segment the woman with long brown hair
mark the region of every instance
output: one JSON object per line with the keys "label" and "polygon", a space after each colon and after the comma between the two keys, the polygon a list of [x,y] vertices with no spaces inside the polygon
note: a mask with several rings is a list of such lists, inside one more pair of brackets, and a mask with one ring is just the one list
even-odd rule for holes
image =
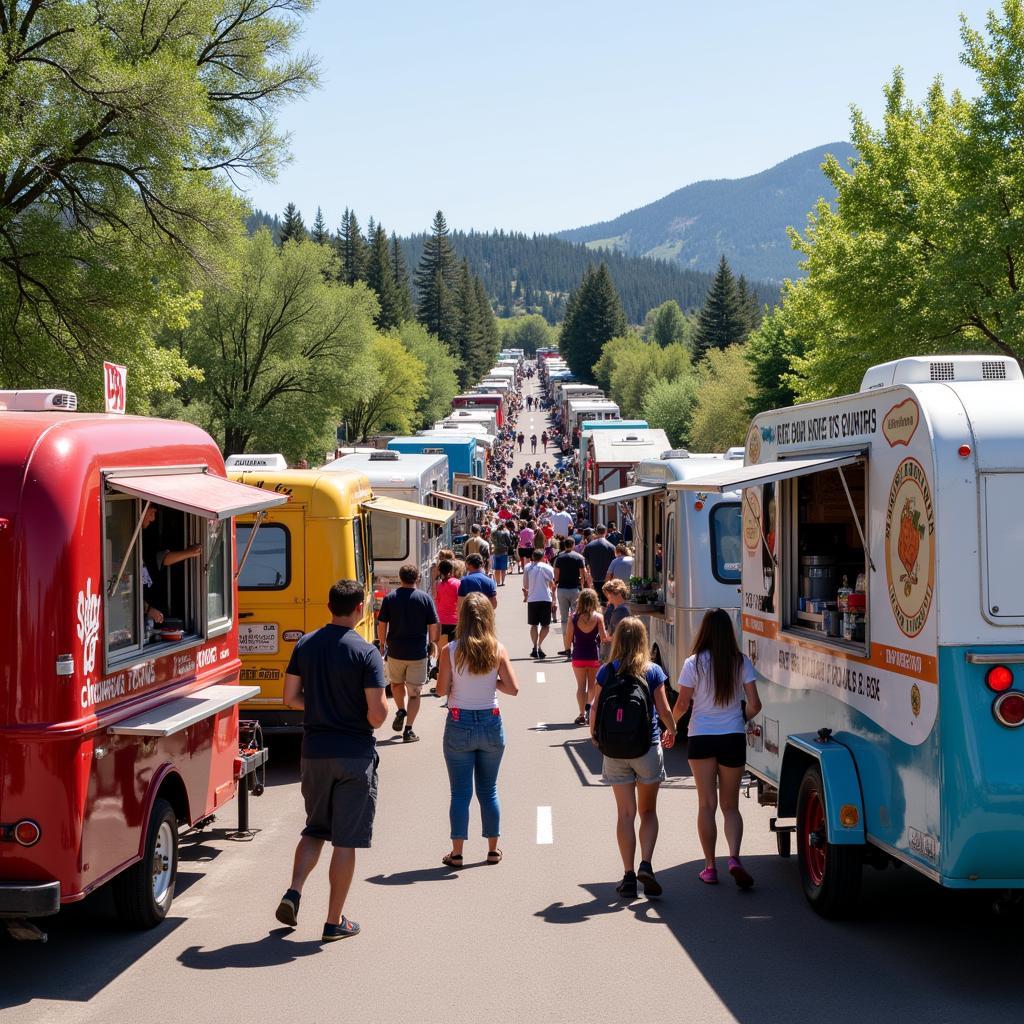
{"label": "woman with long brown hair", "polygon": [[470,593],[464,597],[459,611],[456,638],[447,645],[440,660],[437,694],[448,697],[448,715],[444,732],[443,749],[451,787],[450,816],[452,849],[441,861],[451,868],[463,867],[463,844],[468,837],[470,801],[475,787],[480,805],[483,834],[488,843],[487,864],[498,864],[503,855],[497,846],[500,833],[500,806],[497,790],[497,777],[505,746],[505,736],[497,698],[497,690],[514,697],[518,692],[517,682],[506,649],[496,638],[493,605],[483,593]]}
{"label": "woman with long brown hair", "polygon": [[597,673],[601,666],[600,645],[610,640],[605,628],[604,619],[601,613],[597,594],[593,589],[585,588],[580,593],[568,624],[566,636],[569,647],[572,667],[577,684],[577,701],[579,712],[574,725],[588,725]]}
{"label": "woman with long brown hair", "polygon": [[717,838],[716,809],[721,807],[729,854],[728,869],[739,888],[750,888],[754,881],[740,861],[743,822],[738,807],[740,785],[746,761],[746,723],[761,711],[753,664],[739,650],[731,617],[723,609],[713,609],[705,615],[695,641],[692,655],[685,662],[678,681],[679,696],[673,712],[677,721],[694,702],[688,729],[688,758],[698,792],[698,833],[705,859],[705,867],[698,875],[705,884],[718,884],[715,856]]}
{"label": "woman with long brown hair", "polygon": [[[652,704],[651,743],[646,753],[636,758],[603,757],[602,780],[613,788],[617,810],[616,836],[625,875],[616,890],[623,899],[637,899],[639,880],[647,897],[661,896],[662,889],[653,872],[652,859],[658,835],[657,798],[660,785],[666,777],[662,747],[671,748],[675,738],[675,724],[665,691],[666,676],[663,670],[650,660],[648,637],[645,626],[639,618],[627,617],[618,624],[612,638],[611,660],[598,671],[590,721],[591,735],[596,745],[602,695],[606,689],[632,679],[642,680],[648,688]],[[635,822],[640,813],[639,838],[641,852],[639,868],[635,871],[637,839]],[[660,736],[659,716],[668,725],[665,737]]]}

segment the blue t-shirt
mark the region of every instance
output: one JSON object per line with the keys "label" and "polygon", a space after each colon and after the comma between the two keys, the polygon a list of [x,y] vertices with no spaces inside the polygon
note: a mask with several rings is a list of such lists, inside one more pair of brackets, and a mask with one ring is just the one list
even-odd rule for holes
{"label": "blue t-shirt", "polygon": [[[655,692],[660,687],[664,686],[667,681],[667,676],[660,667],[652,663],[648,668],[645,675],[645,679],[652,695],[652,706]],[[613,679],[619,663],[615,661],[604,665],[598,672],[596,678],[597,685],[602,687]],[[658,743],[660,739],[660,731],[658,715],[655,707],[652,718],[652,743]]]}
{"label": "blue t-shirt", "polygon": [[294,647],[286,673],[299,676],[302,682],[305,707],[303,725],[302,758],[368,757],[373,755],[375,747],[374,732],[367,719],[368,709],[365,690],[386,687],[383,662],[379,652],[350,628],[328,624],[300,638]]}
{"label": "blue t-shirt", "polygon": [[426,658],[428,654],[428,626],[439,622],[436,606],[430,596],[420,590],[410,587],[399,587],[384,597],[377,620],[388,624],[387,641],[387,656],[400,660],[417,661]]}
{"label": "blue t-shirt", "polygon": [[460,580],[458,596],[463,597],[471,593],[479,592],[490,598],[497,598],[497,587],[493,580],[484,573],[480,571],[467,574]]}

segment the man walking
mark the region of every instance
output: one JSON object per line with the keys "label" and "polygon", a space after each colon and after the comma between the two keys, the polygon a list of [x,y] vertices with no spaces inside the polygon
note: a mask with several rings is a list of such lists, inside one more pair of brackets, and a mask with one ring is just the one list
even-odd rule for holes
{"label": "man walking", "polygon": [[538,439],[535,433],[531,437],[531,452],[535,454],[537,450],[537,445]]}
{"label": "man walking", "polygon": [[546,657],[542,645],[550,630],[554,585],[554,572],[550,565],[545,562],[542,549],[534,549],[531,563],[526,569],[523,580],[523,598],[527,606],[527,617],[533,647],[531,657],[541,659]]}
{"label": "man walking", "polygon": [[506,521],[501,521],[491,537],[492,551],[492,566],[495,585],[500,587],[505,585],[505,579],[509,564],[509,559],[515,542],[508,528]]}
{"label": "man walking", "polygon": [[469,593],[480,592],[489,598],[493,607],[497,608],[497,589],[494,581],[483,571],[483,561],[480,555],[475,553],[467,556],[465,562],[469,571],[462,578],[459,585],[458,596],[460,609],[462,601]]}
{"label": "man walking", "polygon": [[522,452],[525,439],[524,432],[520,431],[517,436],[518,450]]}
{"label": "man walking", "polygon": [[553,576],[556,588],[556,598],[559,615],[563,625],[563,649],[559,653],[567,658],[570,654],[567,635],[570,615],[574,608],[582,587],[589,585],[584,557],[576,552],[571,538],[563,538],[560,543],[561,550],[553,562]]}
{"label": "man walking", "polygon": [[295,852],[291,883],[277,907],[276,918],[289,927],[296,928],[302,889],[328,840],[334,847],[329,869],[329,903],[321,941],[330,942],[357,934],[361,927],[342,914],[354,873],[356,848],[370,848],[377,796],[377,764],[374,730],[384,724],[388,713],[384,667],[380,654],[357,634],[354,628],[363,617],[364,585],[355,580],[340,580],[331,587],[328,599],[332,622],[302,637],[295,645],[286,671],[284,693],[286,705],[304,709],[301,763],[301,787],[307,819]]}
{"label": "man walking", "polygon": [[436,652],[440,634],[439,618],[433,599],[416,586],[420,577],[419,568],[408,562],[399,568],[400,586],[385,597],[378,614],[377,633],[381,649],[386,651],[387,676],[398,709],[391,727],[396,732],[401,732],[404,743],[416,742],[419,738],[412,728],[420,708],[422,687],[427,683],[429,655]]}
{"label": "man walking", "polygon": [[559,501],[556,506],[556,510],[550,517],[555,536],[560,538],[571,537],[573,529],[573,516],[566,510],[564,501]]}
{"label": "man walking", "polygon": [[482,560],[483,567],[486,572],[489,567],[489,564],[491,552],[489,543],[483,539],[481,532],[481,527],[475,523],[470,526],[471,534],[464,544],[466,554],[479,554]]}
{"label": "man walking", "polygon": [[601,524],[595,528],[595,539],[586,544],[583,553],[592,581],[592,586],[599,594],[602,606],[607,601],[602,589],[611,563],[615,556],[615,548],[606,538],[607,529],[605,525]]}

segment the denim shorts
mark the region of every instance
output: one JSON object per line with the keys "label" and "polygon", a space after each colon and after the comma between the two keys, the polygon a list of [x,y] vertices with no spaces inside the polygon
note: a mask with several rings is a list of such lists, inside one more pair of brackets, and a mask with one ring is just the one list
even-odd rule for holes
{"label": "denim shorts", "polygon": [[496,554],[492,556],[491,563],[492,570],[497,571],[507,571],[509,562],[509,556],[506,554]]}
{"label": "denim shorts", "polygon": [[653,742],[648,752],[638,758],[626,759],[603,757],[602,781],[610,785],[639,783],[649,785],[663,782],[667,777],[664,766],[663,750],[660,742]]}

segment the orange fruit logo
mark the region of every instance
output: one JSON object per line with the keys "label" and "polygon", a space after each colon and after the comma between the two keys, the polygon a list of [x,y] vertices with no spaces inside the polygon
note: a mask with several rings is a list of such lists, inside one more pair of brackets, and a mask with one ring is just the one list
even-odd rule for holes
{"label": "orange fruit logo", "polygon": [[934,511],[929,483],[924,468],[916,459],[906,458],[897,468],[889,492],[885,533],[887,582],[890,604],[899,629],[908,637],[918,636],[928,619],[933,598],[935,574]]}

